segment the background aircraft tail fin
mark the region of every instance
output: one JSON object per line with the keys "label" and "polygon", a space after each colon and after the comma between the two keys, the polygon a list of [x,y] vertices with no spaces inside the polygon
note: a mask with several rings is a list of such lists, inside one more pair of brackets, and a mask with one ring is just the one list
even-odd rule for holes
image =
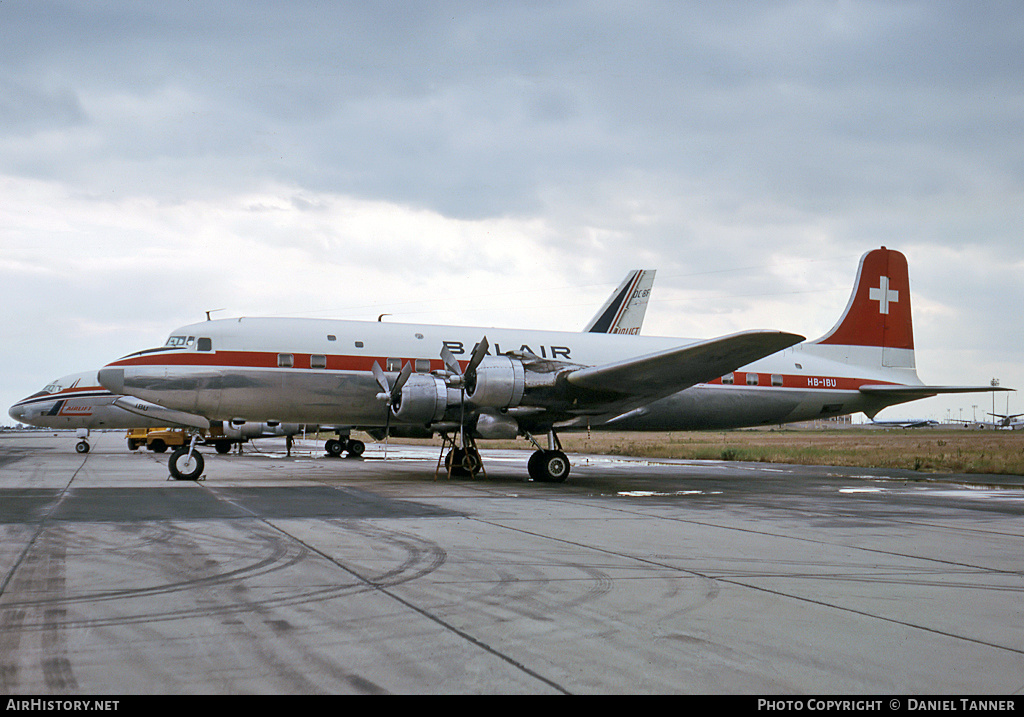
{"label": "background aircraft tail fin", "polygon": [[644,318],[649,297],[656,270],[632,270],[613,292],[603,306],[585,327],[584,332],[624,334],[639,334]]}

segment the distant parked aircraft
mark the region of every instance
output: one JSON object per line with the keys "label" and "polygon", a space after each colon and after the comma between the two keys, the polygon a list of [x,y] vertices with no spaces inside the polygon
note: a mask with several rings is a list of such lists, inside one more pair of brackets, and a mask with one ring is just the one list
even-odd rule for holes
{"label": "distant parked aircraft", "polygon": [[871,421],[870,425],[884,427],[913,428],[930,427],[940,425],[938,421],[927,419],[910,419],[906,420],[893,420],[881,421],[875,420]]}

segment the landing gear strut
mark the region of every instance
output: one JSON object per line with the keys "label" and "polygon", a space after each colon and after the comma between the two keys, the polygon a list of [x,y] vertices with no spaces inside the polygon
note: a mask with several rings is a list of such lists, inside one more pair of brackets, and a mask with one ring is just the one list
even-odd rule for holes
{"label": "landing gear strut", "polygon": [[554,430],[550,430],[548,436],[549,447],[545,449],[541,448],[534,438],[526,433],[526,437],[538,448],[531,456],[528,462],[528,472],[532,479],[538,482],[560,483],[565,481],[569,474],[571,466],[569,459],[563,451],[559,440]]}

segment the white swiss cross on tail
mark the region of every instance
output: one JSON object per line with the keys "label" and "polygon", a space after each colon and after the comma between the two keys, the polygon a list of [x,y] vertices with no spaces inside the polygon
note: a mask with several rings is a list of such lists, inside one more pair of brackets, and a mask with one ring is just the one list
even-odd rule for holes
{"label": "white swiss cross on tail", "polygon": [[883,275],[880,278],[880,283],[879,287],[870,289],[869,296],[871,300],[879,302],[879,313],[884,314],[889,314],[889,302],[897,303],[899,300],[899,291],[889,289],[889,277]]}
{"label": "white swiss cross on tail", "polygon": [[867,252],[862,258],[849,304],[841,319],[831,331],[813,343],[820,345],[836,345],[874,347],[887,349],[913,350],[910,285],[906,257],[899,252],[882,248]]}

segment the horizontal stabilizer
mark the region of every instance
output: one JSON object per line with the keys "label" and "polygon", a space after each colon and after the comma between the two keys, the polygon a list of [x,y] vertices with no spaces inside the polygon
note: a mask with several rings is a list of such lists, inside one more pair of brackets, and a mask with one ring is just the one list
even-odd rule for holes
{"label": "horizontal stabilizer", "polygon": [[574,370],[567,375],[568,382],[578,388],[650,401],[714,379],[748,364],[801,342],[805,337],[789,333],[776,331],[747,331],[610,364]]}
{"label": "horizontal stabilizer", "polygon": [[207,431],[210,427],[210,423],[208,419],[196,415],[170,409],[130,396],[120,396],[113,402],[115,406],[134,414],[165,423],[169,426],[191,427]]}
{"label": "horizontal stabilizer", "polygon": [[860,392],[868,395],[903,399],[910,400],[925,398],[943,394],[978,393],[993,391],[1010,391],[1015,389],[993,386],[937,386],[915,385],[897,385],[885,384],[883,385],[865,385],[860,387]]}

